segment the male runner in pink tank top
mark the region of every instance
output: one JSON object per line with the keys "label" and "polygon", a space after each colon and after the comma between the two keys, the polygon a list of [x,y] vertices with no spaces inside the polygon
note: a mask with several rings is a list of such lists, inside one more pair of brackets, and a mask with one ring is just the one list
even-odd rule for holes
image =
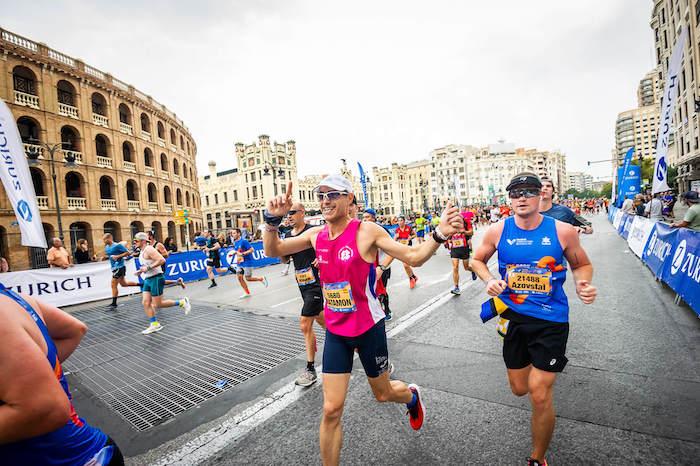
{"label": "male runner in pink tank top", "polygon": [[288,183],[285,195],[276,197],[269,201],[265,215],[266,228],[263,237],[265,252],[268,257],[287,256],[310,247],[315,247],[325,304],[324,313],[327,327],[323,358],[323,386],[324,396],[323,415],[320,428],[320,446],[323,465],[339,465],[342,442],[341,419],[351,374],[356,349],[376,400],[407,404],[410,424],[415,431],[421,428],[426,413],[418,386],[389,379],[387,343],[384,322],[384,314],[376,295],[376,276],[375,261],[378,249],[411,266],[418,267],[428,260],[443,242],[452,234],[463,229],[463,222],[458,210],[450,206],[443,212],[439,228],[430,239],[412,248],[393,240],[385,230],[374,223],[358,221],[349,217],[348,210],[354,199],[352,184],[339,174],[325,177],[316,190],[326,225],[310,229],[294,238],[280,239],[276,229],[292,205],[292,182]]}

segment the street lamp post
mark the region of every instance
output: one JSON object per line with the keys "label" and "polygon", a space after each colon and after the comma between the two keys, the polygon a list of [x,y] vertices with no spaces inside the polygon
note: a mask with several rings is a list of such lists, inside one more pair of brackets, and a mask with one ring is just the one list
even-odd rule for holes
{"label": "street lamp post", "polygon": [[[28,153],[28,164],[31,166],[38,166],[42,163],[39,160],[39,152],[37,146],[43,147],[49,154],[50,159],[49,163],[53,185],[54,198],[56,210],[59,238],[63,243],[64,237],[63,232],[61,212],[58,195],[56,170],[54,166],[56,162],[54,156],[55,152],[62,151],[62,147],[63,143],[50,144],[32,140],[32,144],[29,148]],[[75,160],[75,156],[71,154],[64,154],[65,167],[72,168],[76,166]]]}

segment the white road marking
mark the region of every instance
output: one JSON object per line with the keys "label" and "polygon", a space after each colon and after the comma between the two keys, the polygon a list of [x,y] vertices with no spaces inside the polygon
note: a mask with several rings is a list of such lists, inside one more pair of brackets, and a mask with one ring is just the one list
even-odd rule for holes
{"label": "white road marking", "polygon": [[277,304],[269,306],[272,308],[275,308],[292,302],[297,300],[301,300],[301,297],[298,296],[291,299],[281,302]]}
{"label": "white road marking", "polygon": [[[253,429],[274,416],[312,390],[297,386],[291,382],[270,395],[262,399],[230,420],[225,421],[200,435],[173,452],[168,454],[152,464],[156,466],[164,466],[169,465],[186,466],[199,464],[222,450],[231,443],[244,436]],[[399,319],[397,325],[387,332],[387,337],[393,337],[427,316],[453,297],[450,292],[446,291],[436,296]],[[322,367],[318,365],[319,380],[315,387],[321,386],[321,377]],[[466,280],[461,285],[468,286],[472,283],[480,283]],[[492,266],[494,261],[487,265]]]}

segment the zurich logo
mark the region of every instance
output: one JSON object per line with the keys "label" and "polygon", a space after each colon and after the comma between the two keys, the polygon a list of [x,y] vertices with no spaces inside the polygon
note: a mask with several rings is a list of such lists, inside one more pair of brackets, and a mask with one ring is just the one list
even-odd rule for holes
{"label": "zurich logo", "polygon": [[31,208],[28,203],[24,200],[20,200],[17,205],[17,215],[25,221],[27,222],[31,222],[33,217]]}
{"label": "zurich logo", "polygon": [[682,240],[679,244],[676,249],[673,260],[671,266],[671,274],[674,275],[678,272],[682,264],[687,246],[686,240]]}
{"label": "zurich logo", "polygon": [[655,230],[649,241],[646,253],[648,257],[649,256],[652,255],[655,244],[657,240],[658,236],[656,231]]}
{"label": "zurich logo", "polygon": [[660,181],[661,181],[665,180],[667,171],[667,165],[666,167],[665,157],[661,157],[658,161],[658,164],[656,172],[656,178]]}

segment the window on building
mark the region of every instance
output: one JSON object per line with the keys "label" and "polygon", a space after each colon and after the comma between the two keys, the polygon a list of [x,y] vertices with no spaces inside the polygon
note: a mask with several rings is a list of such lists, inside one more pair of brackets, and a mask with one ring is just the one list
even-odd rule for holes
{"label": "window on building", "polygon": [[253,198],[257,198],[258,197],[257,194],[257,186],[253,186],[252,189],[252,196]]}
{"label": "window on building", "polygon": [[225,192],[223,193],[224,197],[224,203],[227,203],[228,201],[228,196],[227,192]]}
{"label": "window on building", "polygon": [[214,202],[217,206],[219,202],[218,199],[218,194],[214,194]]}
{"label": "window on building", "polygon": [[209,197],[207,194],[205,197],[205,203],[208,208],[209,205]]}
{"label": "window on building", "polygon": [[260,197],[264,197],[263,187],[264,186],[260,185]]}
{"label": "window on building", "polygon": [[281,186],[281,190],[282,194],[286,194],[286,185],[282,184]]}
{"label": "window on building", "polygon": [[251,182],[255,182],[256,180],[256,173],[254,172],[250,174],[250,178]]}
{"label": "window on building", "polygon": [[233,190],[233,193],[234,201],[238,201],[238,197],[237,190]]}

